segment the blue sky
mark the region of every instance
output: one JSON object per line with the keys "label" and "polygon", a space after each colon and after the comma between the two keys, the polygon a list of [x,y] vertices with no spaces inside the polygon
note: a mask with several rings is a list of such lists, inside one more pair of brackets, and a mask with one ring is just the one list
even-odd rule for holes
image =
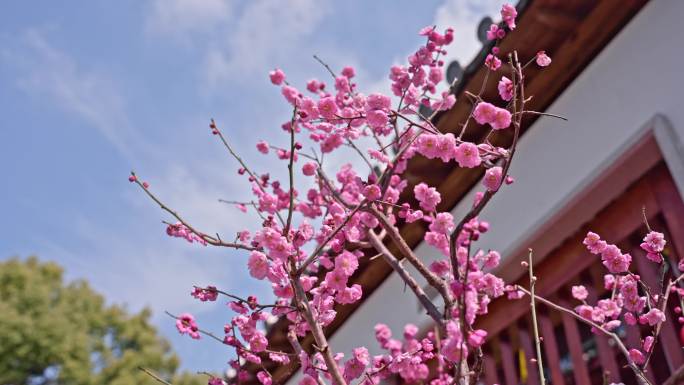
{"label": "blue sky", "polygon": [[161,313],[193,311],[204,328],[219,331],[231,313],[222,303],[202,304],[188,296],[193,284],[212,284],[240,295],[268,295],[268,287],[251,282],[246,274],[245,256],[238,252],[201,247],[166,237],[161,221],[171,219],[126,181],[129,171],[134,168],[163,200],[204,231],[231,234],[254,221],[216,199],[245,199],[249,191],[235,173],[237,166],[210,133],[207,124],[213,116],[253,168],[267,170],[268,159],[257,155],[253,145],[260,139],[281,138],[280,123],[288,119],[289,109],[266,75],[275,66],[283,69],[292,83],[301,86],[313,76],[323,80],[327,73],[310,57],[316,53],[335,68],[356,65],[361,92],[387,91],[389,65],[401,62],[421,42],[416,33],[423,25],[454,26],[456,41],[448,54],[466,64],[479,47],[474,27],[485,14],[495,18],[502,0],[351,1],[305,0],[282,1],[178,0],[4,1],[0,8],[0,159],[4,170],[0,192],[0,258],[34,255],[61,263],[69,278],[85,278],[111,302],[126,303],[132,311],[150,305],[160,331],[172,341],[187,370],[223,370],[230,354],[224,347],[209,340],[198,342],[178,336],[170,319]]}

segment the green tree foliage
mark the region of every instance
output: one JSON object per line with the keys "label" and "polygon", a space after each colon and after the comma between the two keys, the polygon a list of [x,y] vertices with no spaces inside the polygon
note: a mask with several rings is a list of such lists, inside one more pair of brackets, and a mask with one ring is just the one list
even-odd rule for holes
{"label": "green tree foliage", "polygon": [[[35,256],[25,260],[11,259],[0,263],[0,384],[25,385],[59,384],[72,385],[127,385],[136,384],[151,385],[159,383],[139,370],[138,366],[149,368],[165,379],[173,378],[179,363],[177,356],[172,352],[169,342],[158,335],[156,329],[149,323],[150,311],[146,309],[137,314],[128,314],[124,307],[107,305],[103,297],[97,293],[84,281],[64,282],[62,268],[54,263],[39,261]],[[185,374],[174,379],[174,385],[207,384],[205,379]]]}

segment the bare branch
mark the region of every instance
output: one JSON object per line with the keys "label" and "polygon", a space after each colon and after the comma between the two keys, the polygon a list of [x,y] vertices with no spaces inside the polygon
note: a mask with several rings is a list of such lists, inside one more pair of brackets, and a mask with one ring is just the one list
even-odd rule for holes
{"label": "bare branch", "polygon": [[386,247],[383,243],[373,231],[369,230],[367,233],[371,244],[383,257],[386,262],[396,271],[404,282],[409,286],[432,319],[434,320],[437,325],[444,330],[444,317],[439,311],[426,294],[421,287],[403,266],[399,262],[396,258]]}
{"label": "bare branch", "polygon": [[449,309],[452,301],[448,286],[445,281],[430,271],[413,252],[401,235],[395,226],[391,224],[388,218],[381,212],[374,207],[370,206],[368,210],[371,213],[378,219],[390,238],[398,248],[401,253],[417,270],[427,281],[432,286],[441,294]]}

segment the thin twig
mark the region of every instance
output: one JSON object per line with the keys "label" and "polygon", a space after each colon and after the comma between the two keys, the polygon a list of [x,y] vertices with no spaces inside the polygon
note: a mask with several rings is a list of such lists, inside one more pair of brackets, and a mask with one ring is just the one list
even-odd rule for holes
{"label": "thin twig", "polygon": [[291,225],[294,208],[294,169],[295,141],[295,126],[297,114],[297,106],[295,105],[290,125],[290,154],[288,166],[289,180],[289,203],[286,223],[283,230],[283,234],[289,241],[289,232]]}
{"label": "thin twig", "polygon": [[161,209],[175,217],[180,223],[186,227],[193,233],[205,241],[209,244],[216,246],[229,247],[229,248],[242,249],[250,251],[258,250],[258,248],[239,243],[224,242],[219,238],[210,236],[197,230],[180,216],[178,213],[167,206],[156,197],[149,189],[150,188],[144,186],[142,182],[137,178],[135,173],[131,172],[132,177],[136,177],[133,181],[155,202],[159,205]]}
{"label": "thin twig", "polygon": [[217,200],[221,203],[237,205],[241,204],[245,206],[251,206],[255,211],[258,216],[265,222],[267,218],[261,213],[256,202],[252,201],[248,202],[244,202],[234,201],[222,199]]}
{"label": "thin twig", "polygon": [[642,214],[645,226],[646,226],[648,231],[651,232],[652,230],[650,226],[647,218],[646,207],[644,206],[642,206]]}
{"label": "thin twig", "polygon": [[[216,124],[213,118],[211,120],[210,126],[218,136],[230,154],[232,156],[239,162],[241,166],[248,174],[261,191],[265,193],[266,192],[259,179],[256,174],[254,174],[241,157],[236,153],[223,134]],[[279,212],[276,211],[276,215],[282,224],[284,221]]]}
{"label": "thin twig", "polygon": [[545,112],[531,111],[524,111],[521,113],[526,114],[530,114],[534,115],[547,116],[557,118],[566,121],[568,121],[569,120],[565,117],[558,115],[550,113]]}
{"label": "thin twig", "polygon": [[535,288],[536,278],[533,272],[533,253],[532,249],[529,249],[528,260],[528,265],[530,288],[530,303],[534,336],[536,348],[537,364],[539,372],[540,382],[541,385],[546,385],[546,380],[544,374],[540,340],[538,328],[537,315],[535,303]]}
{"label": "thin twig", "polygon": [[217,126],[214,119],[212,117],[211,121],[210,126],[221,140],[223,144],[229,152],[231,156],[237,160],[241,166],[248,174],[254,181],[263,192],[265,191],[258,178],[251,170],[246,164],[242,158],[237,154],[224,136],[220,129]]}
{"label": "thin twig", "polygon": [[371,163],[366,157],[363,153],[354,143],[351,139],[347,139],[347,144],[353,149],[357,152],[357,153],[368,166],[371,172],[377,175],[377,173],[375,169]]}
{"label": "thin twig", "polygon": [[156,374],[150,370],[141,366],[138,366],[138,369],[142,371],[146,374],[154,379],[159,382],[166,385],[172,385],[171,383],[163,379]]}
{"label": "thin twig", "polygon": [[333,78],[334,80],[336,77],[335,73],[331,68],[331,67],[316,55],[314,53],[313,58],[318,62],[325,67],[325,68],[330,74]]}

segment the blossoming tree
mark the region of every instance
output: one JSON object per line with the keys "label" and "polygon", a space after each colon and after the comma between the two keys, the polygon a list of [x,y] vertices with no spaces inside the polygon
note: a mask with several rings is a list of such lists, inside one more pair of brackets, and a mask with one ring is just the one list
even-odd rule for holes
{"label": "blossoming tree", "polygon": [[[213,119],[209,128],[240,164],[238,174],[249,182],[254,199],[235,203],[243,211],[251,210],[261,218],[261,228],[240,231],[232,242],[198,230],[153,194],[149,185],[133,173],[129,178],[176,221],[167,226],[167,234],[193,243],[243,250],[252,278],[270,283],[275,300],[264,304],[254,296],[243,298],[211,286],[193,288],[192,295],[202,301],[215,301],[220,295],[228,297],[234,313],[221,338],[201,329],[191,314],[173,315],[179,332],[197,340],[203,333],[235,349],[237,357],[257,365],[269,360],[283,365],[296,360],[304,373],[299,385],[352,384],[374,385],[395,374],[407,382],[429,381],[434,385],[478,383],[483,368],[481,347],[487,338],[487,330],[477,329],[477,316],[486,313],[489,301],[506,294],[511,300],[531,299],[540,382],[545,383],[542,356],[543,344],[536,327],[535,302],[541,302],[591,325],[593,329],[614,339],[640,383],[649,384],[644,371],[665,316],[665,308],[671,293],[682,294],[675,276],[659,288],[646,288],[638,276],[628,271],[632,257],[590,232],[584,242],[592,253],[600,255],[608,272],[604,282],[611,295],[594,305],[587,303],[587,289],[575,286],[571,293],[581,303],[575,310],[567,309],[535,295],[531,255],[525,266],[529,269],[530,287],[507,285],[493,273],[501,258],[497,251],[476,250],[471,246],[490,225],[477,216],[503,185],[514,182],[508,172],[514,157],[524,114],[544,114],[526,109],[525,70],[528,66],[548,67],[552,60],[543,52],[521,61],[516,51],[502,58],[496,44],[486,59],[487,77],[497,79],[500,100],[483,101],[480,94],[468,94],[473,109],[457,135],[441,132],[432,122],[438,112],[451,108],[456,100],[450,89],[440,93],[437,86],[444,78],[442,55],[455,36],[452,28],[439,32],[434,26],[420,30],[426,42],[408,58],[408,65],[391,67],[391,96],[379,93],[363,95],[354,80],[355,70],[348,66],[338,73],[322,62],[334,80],[332,89],[323,81],[309,80],[305,93],[289,83],[281,69],[272,71],[270,77],[294,112],[282,126],[290,145],[280,148],[261,140],[256,149],[265,155],[272,153],[287,166],[287,180],[280,181],[250,168],[236,152]],[[375,325],[376,341],[385,353],[371,357],[366,346],[356,347],[349,358],[331,349],[323,329],[336,318],[336,304],[352,304],[363,298],[362,286],[348,282],[359,266],[359,258],[381,257],[409,287],[435,325],[435,329],[421,335],[415,325],[406,325],[401,339],[395,339],[386,324]],[[415,205],[398,199],[409,183],[402,176],[408,161],[418,156],[452,162],[463,168],[485,167],[484,192],[478,194],[469,213],[456,220],[451,213],[437,210],[441,197],[436,188],[420,182],[412,189]],[[399,233],[399,223],[425,222],[429,228],[424,240],[444,256],[428,265],[411,249]],[[487,139],[477,144],[462,139],[469,126],[476,123],[497,130],[512,130],[513,142],[508,148],[493,146]],[[264,329],[264,322],[272,316],[288,319],[289,351],[271,350]],[[491,26],[486,37],[497,42],[515,28],[516,8],[505,4],[501,11],[502,22]],[[614,331],[622,326],[648,325],[652,330],[641,346],[627,346]],[[360,167],[347,164],[331,172],[323,156],[348,147],[358,155]],[[649,260],[662,265],[663,235],[652,230],[641,244]],[[439,295],[436,301],[427,296],[414,274],[419,274]],[[255,374],[262,384],[270,385],[275,381],[266,369]],[[309,333],[315,341],[312,350],[305,350],[299,341]],[[237,382],[251,376],[234,360]],[[304,150],[303,140],[312,141],[319,150]],[[210,377],[209,384],[223,384],[225,379]],[[403,266],[410,263],[413,273]]]}

